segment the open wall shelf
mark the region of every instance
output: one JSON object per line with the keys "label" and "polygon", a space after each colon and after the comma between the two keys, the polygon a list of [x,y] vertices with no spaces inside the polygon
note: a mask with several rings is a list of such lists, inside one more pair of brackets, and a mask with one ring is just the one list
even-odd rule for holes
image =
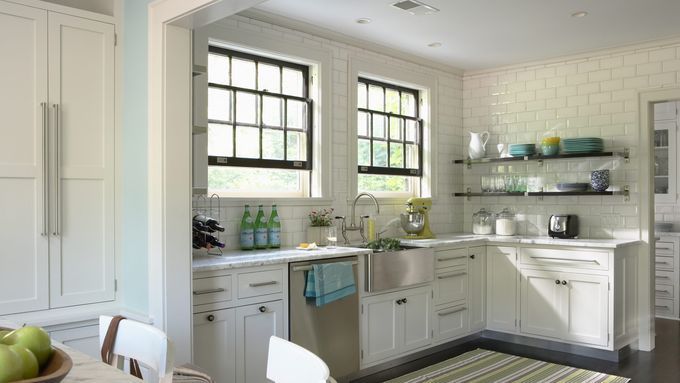
{"label": "open wall shelf", "polygon": [[535,196],[541,198],[545,196],[614,196],[619,195],[624,196],[626,201],[628,201],[630,197],[630,189],[628,185],[626,185],[619,191],[605,191],[601,192],[593,191],[549,191],[527,192],[472,192],[469,187],[465,193],[454,193],[453,196],[458,197],[466,197],[469,199],[472,197],[500,197],[504,196],[519,197],[530,197]]}
{"label": "open wall shelf", "polygon": [[566,153],[549,156],[545,156],[539,153],[529,156],[507,157],[472,159],[453,160],[455,164],[466,164],[469,169],[475,164],[503,163],[507,162],[526,161],[535,161],[539,162],[539,166],[545,160],[561,159],[603,157],[617,157],[624,158],[627,163],[630,158],[630,153],[628,148],[625,148],[621,151],[612,151],[592,153]]}

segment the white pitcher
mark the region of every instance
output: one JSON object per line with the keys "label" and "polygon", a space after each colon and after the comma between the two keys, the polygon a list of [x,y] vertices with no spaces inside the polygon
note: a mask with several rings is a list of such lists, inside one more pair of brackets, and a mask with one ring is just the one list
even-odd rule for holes
{"label": "white pitcher", "polygon": [[480,159],[485,157],[486,153],[485,147],[487,142],[489,138],[489,134],[488,130],[483,132],[479,133],[470,132],[471,138],[468,151],[470,159]]}

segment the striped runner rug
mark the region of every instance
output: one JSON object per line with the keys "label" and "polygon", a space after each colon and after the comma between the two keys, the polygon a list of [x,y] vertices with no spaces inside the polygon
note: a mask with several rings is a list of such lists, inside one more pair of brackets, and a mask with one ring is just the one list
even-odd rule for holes
{"label": "striped runner rug", "polygon": [[629,382],[631,379],[531,359],[482,349],[477,349],[428,367],[389,381],[389,383],[447,383],[460,382],[493,383],[509,382],[516,383],[558,383],[622,383]]}

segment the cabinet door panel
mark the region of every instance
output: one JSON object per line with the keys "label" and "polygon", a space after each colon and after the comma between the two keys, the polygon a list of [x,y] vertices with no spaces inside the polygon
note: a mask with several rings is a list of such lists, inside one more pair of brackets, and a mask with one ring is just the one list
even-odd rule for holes
{"label": "cabinet door panel", "polygon": [[47,103],[47,11],[5,2],[0,2],[0,112],[2,119],[0,126],[0,234],[2,273],[0,280],[0,315],[48,308],[48,241],[46,236],[40,235],[46,232],[45,200],[46,158],[44,154],[46,136],[41,103]]}
{"label": "cabinet door panel", "polygon": [[481,246],[468,249],[470,256],[468,263],[468,297],[467,301],[470,330],[483,330],[486,324],[486,246]]}
{"label": "cabinet door panel", "polygon": [[408,290],[402,293],[404,302],[400,305],[403,311],[403,347],[402,351],[410,350],[431,344],[430,314],[432,309],[431,302],[431,287],[424,287],[422,288]]}
{"label": "cabinet door panel", "polygon": [[261,382],[266,382],[266,368],[268,352],[269,338],[273,335],[284,338],[283,319],[283,300],[269,302],[236,308],[236,382],[240,383]]}
{"label": "cabinet door panel", "polygon": [[434,315],[433,321],[434,339],[437,341],[453,339],[464,335],[468,332],[469,310],[463,305],[458,306],[446,307],[438,310]]}
{"label": "cabinet door panel", "polygon": [[562,278],[567,281],[565,292],[565,311],[566,327],[565,340],[605,346],[608,341],[608,311],[609,303],[608,278],[604,276],[575,274],[563,274]]}
{"label": "cabinet door panel", "polygon": [[488,247],[487,252],[487,326],[491,330],[516,332],[516,309],[517,287],[516,249],[512,247]]}
{"label": "cabinet door panel", "polygon": [[524,333],[558,338],[562,336],[564,329],[562,306],[563,297],[566,287],[561,284],[560,274],[555,272],[522,269],[522,273],[521,288],[522,294],[520,299],[521,303],[521,331]]}
{"label": "cabinet door panel", "polygon": [[397,336],[398,331],[397,324],[397,317],[398,313],[396,300],[401,299],[401,295],[394,293],[368,297],[362,300],[363,309],[362,320],[362,328],[363,332],[362,337],[363,363],[368,363],[386,358],[396,354],[399,346]]}
{"label": "cabinet door panel", "polygon": [[436,275],[434,292],[435,296],[435,305],[445,304],[457,301],[463,301],[466,299],[468,291],[468,274],[465,268],[456,268],[452,269],[438,270]]}
{"label": "cabinet door panel", "polygon": [[193,319],[194,325],[194,360],[197,365],[206,370],[209,374],[216,382],[225,383],[231,383],[235,382],[236,374],[235,375],[236,345],[235,332],[236,328],[234,308],[199,314],[195,314]]}
{"label": "cabinet door panel", "polygon": [[50,245],[51,288],[50,293],[51,307],[59,307],[105,301],[114,299],[114,112],[114,72],[113,25],[56,13],[49,13],[49,53],[51,141],[52,145],[51,162],[54,179],[51,206],[53,233]]}

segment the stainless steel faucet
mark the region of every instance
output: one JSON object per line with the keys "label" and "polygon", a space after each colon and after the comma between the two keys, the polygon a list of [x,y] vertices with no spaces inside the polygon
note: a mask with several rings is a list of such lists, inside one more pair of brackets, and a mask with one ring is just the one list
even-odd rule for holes
{"label": "stainless steel faucet", "polygon": [[349,228],[346,224],[345,217],[336,217],[336,219],[342,219],[342,224],[341,229],[344,240],[345,245],[349,245],[350,243],[347,235],[347,231],[359,231],[361,236],[364,243],[368,242],[367,241],[364,231],[364,218],[367,218],[369,216],[361,216],[359,226],[356,225],[355,216],[356,205],[358,200],[362,197],[366,197],[370,198],[373,202],[376,208],[376,214],[380,214],[380,207],[378,202],[376,198],[371,194],[366,192],[362,192],[357,195],[354,200],[351,208],[350,215],[350,223]]}

